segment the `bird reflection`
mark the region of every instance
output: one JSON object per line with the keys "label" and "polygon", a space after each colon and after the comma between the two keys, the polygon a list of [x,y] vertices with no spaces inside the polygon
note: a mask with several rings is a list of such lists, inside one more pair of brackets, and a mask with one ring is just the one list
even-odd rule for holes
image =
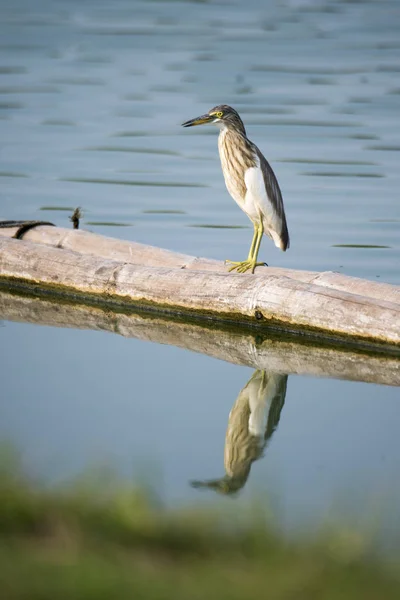
{"label": "bird reflection", "polygon": [[219,479],[203,481],[192,481],[191,486],[198,488],[211,488],[222,494],[232,494],[239,491],[246,484],[253,462],[263,456],[263,452],[278,425],[286,394],[288,376],[264,370],[256,370],[246,385],[239,394],[230,412],[225,440],[224,459],[225,476]]}

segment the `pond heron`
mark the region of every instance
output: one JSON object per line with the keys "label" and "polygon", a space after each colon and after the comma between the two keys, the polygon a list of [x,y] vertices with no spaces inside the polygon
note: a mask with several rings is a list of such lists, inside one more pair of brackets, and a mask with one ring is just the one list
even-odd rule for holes
{"label": "pond heron", "polygon": [[219,152],[225,183],[229,193],[253,223],[254,233],[247,259],[241,262],[225,261],[231,265],[229,271],[235,270],[241,274],[249,270],[253,273],[257,266],[266,264],[257,262],[259,250],[263,234],[268,235],[274,242],[277,247],[284,251],[289,247],[289,237],[282,196],[278,182],[271,167],[257,146],[248,139],[244,125],[238,113],[231,107],[227,105],[217,105],[206,114],[183,123],[183,127],[188,127],[210,123],[215,124],[220,128],[218,143]]}

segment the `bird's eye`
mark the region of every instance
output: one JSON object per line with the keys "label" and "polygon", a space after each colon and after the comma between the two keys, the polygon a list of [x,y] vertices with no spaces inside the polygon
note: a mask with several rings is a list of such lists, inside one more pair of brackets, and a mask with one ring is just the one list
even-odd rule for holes
{"label": "bird's eye", "polygon": [[216,111],[215,115],[217,118],[221,118],[223,116],[223,112],[221,111],[217,112]]}

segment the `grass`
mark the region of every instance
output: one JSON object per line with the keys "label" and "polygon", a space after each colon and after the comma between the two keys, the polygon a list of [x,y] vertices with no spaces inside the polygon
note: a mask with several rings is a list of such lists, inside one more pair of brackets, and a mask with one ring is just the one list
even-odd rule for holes
{"label": "grass", "polygon": [[362,538],[348,532],[312,540],[288,541],[268,527],[261,515],[233,513],[232,506],[223,514],[213,510],[165,510],[148,494],[109,479],[94,485],[84,478],[80,483],[56,489],[47,489],[29,481],[17,468],[8,466],[0,471],[0,588],[6,600],[54,600],[165,599],[253,600],[267,598],[273,600],[355,600],[398,599],[400,595],[400,578],[395,575],[395,565],[387,566],[371,554]]}

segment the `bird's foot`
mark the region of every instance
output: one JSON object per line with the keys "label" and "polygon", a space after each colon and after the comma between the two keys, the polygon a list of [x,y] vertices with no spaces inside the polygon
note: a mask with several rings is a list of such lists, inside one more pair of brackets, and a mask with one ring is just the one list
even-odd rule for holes
{"label": "bird's foot", "polygon": [[249,270],[251,270],[252,274],[257,266],[266,266],[266,263],[253,261],[248,259],[248,260],[237,262],[226,260],[225,264],[233,265],[227,270],[230,272],[235,270],[239,273],[244,273]]}

